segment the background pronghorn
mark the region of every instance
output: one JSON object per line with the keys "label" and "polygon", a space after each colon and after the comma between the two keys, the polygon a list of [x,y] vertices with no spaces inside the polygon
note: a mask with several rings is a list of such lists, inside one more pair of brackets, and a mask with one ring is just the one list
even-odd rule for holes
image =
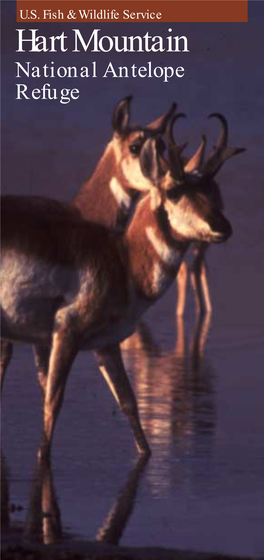
{"label": "background pronghorn", "polygon": [[[85,219],[102,225],[112,230],[121,231],[125,228],[134,210],[135,203],[140,193],[149,191],[151,185],[148,179],[142,174],[139,160],[139,156],[143,145],[147,138],[163,133],[176,108],[174,102],[168,111],[152,122],[146,127],[132,126],[130,120],[130,108],[132,96],[120,100],[114,110],[112,119],[113,135],[91,177],[85,181],[72,201],[68,204],[73,216],[80,216]],[[49,348],[42,345],[34,345],[34,352],[40,385],[44,389],[48,367],[49,357]],[[12,343],[7,341],[1,341],[1,387],[3,386],[4,376],[12,356]],[[49,211],[53,213],[55,219],[60,217],[64,210],[64,204],[55,201]],[[35,212],[34,207],[31,203],[31,211]]]}
{"label": "background pronghorn", "polygon": [[[182,158],[182,166],[184,170],[190,177],[202,175],[207,196],[209,196],[215,207],[222,211],[224,207],[219,185],[214,180],[215,176],[225,161],[229,158],[244,151],[244,148],[232,148],[227,146],[228,140],[228,125],[224,116],[218,113],[213,113],[208,118],[214,117],[220,120],[221,128],[218,138],[212,153],[204,164],[204,159],[206,144],[206,138],[204,135],[196,152],[190,159]],[[210,313],[212,309],[208,280],[207,267],[205,257],[209,244],[204,242],[195,242],[193,249],[193,258],[190,269],[185,259],[182,263],[177,278],[178,295],[176,312],[179,316],[183,314],[185,309],[188,277],[190,274],[191,285],[194,292],[197,312],[201,313],[205,312]],[[186,115],[180,114],[174,117],[168,124],[167,131],[168,144],[174,145],[173,130],[173,124],[177,118]],[[181,153],[186,146],[186,143],[179,150]]]}
{"label": "background pronghorn", "polygon": [[3,339],[39,344],[51,348],[44,402],[44,429],[41,456],[49,455],[52,438],[57,417],[62,404],[67,378],[76,355],[80,349],[95,349],[99,367],[123,412],[127,415],[139,453],[149,454],[149,447],[140,423],[136,401],[128,380],[118,344],[133,332],[140,317],[168,288],[174,280],[190,242],[195,240],[220,243],[227,240],[231,234],[231,226],[210,200],[204,188],[205,175],[190,176],[182,169],[177,146],[169,144],[169,160],[171,168],[161,172],[156,139],[150,138],[144,143],[140,156],[140,164],[145,177],[152,186],[150,192],[138,205],[133,219],[123,236],[114,236],[106,229],[78,218],[72,208],[60,206],[60,213],[54,206],[54,200],[14,197],[3,197],[3,226],[2,308]]}

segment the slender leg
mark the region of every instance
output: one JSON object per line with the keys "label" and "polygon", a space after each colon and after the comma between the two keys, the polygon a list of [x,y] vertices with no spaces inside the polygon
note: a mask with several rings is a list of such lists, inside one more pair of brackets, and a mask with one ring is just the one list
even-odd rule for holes
{"label": "slender leg", "polygon": [[175,356],[178,358],[182,358],[185,356],[186,348],[185,331],[184,324],[184,320],[182,316],[178,314],[177,319],[177,338],[175,346]]}
{"label": "slender leg", "polygon": [[201,268],[201,282],[203,293],[205,305],[205,309],[207,313],[211,313],[212,311],[212,306],[210,296],[208,281],[207,266],[205,261],[205,257],[204,257]]}
{"label": "slender leg", "polygon": [[2,393],[3,387],[6,371],[11,359],[13,351],[13,346],[11,342],[5,340],[1,340],[1,354],[0,365],[1,385],[1,395]]}
{"label": "slender leg", "polygon": [[43,397],[45,395],[47,380],[48,371],[50,354],[50,347],[35,345],[33,350],[35,362],[36,366],[38,370],[38,381],[43,393]]}
{"label": "slender leg", "polygon": [[212,309],[210,298],[206,267],[205,258],[205,253],[208,245],[200,245],[195,248],[194,255],[195,255],[192,269],[191,278],[191,283],[194,291],[196,302],[196,308],[198,313],[211,313]]}
{"label": "slender leg", "polygon": [[193,371],[197,371],[202,360],[204,356],[204,352],[207,340],[210,327],[211,320],[211,316],[210,312],[205,314],[201,314],[197,315],[197,319],[192,339],[190,346],[190,354],[192,358],[192,363]]}
{"label": "slender leg", "polygon": [[137,404],[136,401],[135,396],[129,382],[124,366],[119,346],[117,345],[113,345],[102,349],[96,350],[95,354],[97,359],[99,368],[103,375],[118,404],[128,419],[134,436],[137,449],[140,454],[150,455],[150,449],[140,423]]}
{"label": "slender leg", "polygon": [[182,316],[184,312],[185,308],[186,299],[187,285],[188,273],[188,269],[187,262],[183,261],[178,272],[177,277],[177,287],[178,293],[177,304],[176,313],[178,316]]}
{"label": "slender leg", "polygon": [[44,402],[44,429],[42,442],[39,451],[39,458],[48,457],[50,454],[51,443],[57,418],[62,405],[66,383],[70,369],[78,350],[74,338],[70,335],[69,331],[65,329],[55,333],[53,337],[51,353],[49,363],[49,367]]}

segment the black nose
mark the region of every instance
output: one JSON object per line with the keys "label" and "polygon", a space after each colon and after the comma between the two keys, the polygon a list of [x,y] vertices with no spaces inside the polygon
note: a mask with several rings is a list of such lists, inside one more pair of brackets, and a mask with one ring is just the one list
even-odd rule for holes
{"label": "black nose", "polygon": [[225,218],[223,219],[225,220],[224,231],[220,233],[222,233],[222,237],[223,241],[227,241],[231,236],[233,232],[232,227],[229,221]]}
{"label": "black nose", "polygon": [[225,230],[226,230],[224,234],[224,241],[225,241],[231,237],[233,233],[232,227],[229,221],[227,219],[226,221],[226,226]]}
{"label": "black nose", "polygon": [[233,232],[230,222],[220,213],[214,218],[212,225],[211,223],[211,226],[213,231],[217,234],[217,238],[215,240],[217,243],[221,243],[227,241],[231,236]]}

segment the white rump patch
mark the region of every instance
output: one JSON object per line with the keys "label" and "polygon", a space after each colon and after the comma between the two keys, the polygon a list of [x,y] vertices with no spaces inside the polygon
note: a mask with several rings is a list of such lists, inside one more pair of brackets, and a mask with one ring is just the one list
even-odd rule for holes
{"label": "white rump patch", "polygon": [[128,195],[130,194],[126,193],[121,184],[117,179],[116,177],[113,177],[110,182],[110,189],[118,205],[118,207],[128,212],[130,210],[132,203],[132,198]]}

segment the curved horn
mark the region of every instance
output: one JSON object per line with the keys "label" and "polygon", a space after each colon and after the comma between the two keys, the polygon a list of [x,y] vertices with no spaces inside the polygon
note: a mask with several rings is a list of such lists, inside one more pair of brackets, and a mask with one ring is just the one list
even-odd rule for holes
{"label": "curved horn", "polygon": [[217,142],[211,155],[202,167],[202,173],[207,176],[214,177],[219,170],[227,159],[245,151],[245,148],[233,148],[227,146],[228,136],[228,126],[226,118],[222,114],[218,113],[214,113],[209,116],[209,118],[215,117],[219,119],[222,125],[222,129],[220,132]]}
{"label": "curved horn", "polygon": [[183,113],[179,113],[174,116],[168,123],[166,128],[165,135],[168,145],[168,153],[169,165],[173,176],[177,179],[184,180],[184,168],[183,170],[184,165],[182,160],[181,155],[183,151],[186,147],[188,143],[180,145],[176,144],[173,134],[173,127],[176,121],[180,118],[186,118],[186,115]]}
{"label": "curved horn", "polygon": [[184,118],[187,116],[183,113],[179,113],[172,118],[168,121],[165,133],[166,138],[168,146],[168,160],[170,169],[172,174],[175,179],[180,179],[181,181],[184,179],[184,175],[183,162],[181,156],[182,151],[186,148],[186,143],[182,145],[177,145],[174,139],[173,132],[173,127],[176,121],[180,118]]}
{"label": "curved horn", "polygon": [[195,171],[200,169],[201,165],[203,164],[204,156],[206,145],[207,140],[205,135],[202,135],[202,139],[200,144],[198,148],[194,154],[187,162],[184,167],[184,172],[191,173]]}
{"label": "curved horn", "polygon": [[226,118],[220,113],[213,113],[208,116],[209,119],[213,118],[217,118],[221,123],[222,127],[219,134],[215,147],[215,149],[222,149],[226,147],[227,146],[228,138],[228,124]]}
{"label": "curved horn", "polygon": [[148,124],[146,128],[158,134],[163,134],[165,131],[168,123],[171,119],[175,112],[177,107],[177,104],[173,102],[169,110],[165,113],[156,119],[152,122]]}
{"label": "curved horn", "polygon": [[[177,120],[180,118],[186,118],[186,114],[182,113],[178,113],[172,118],[168,120],[166,127],[165,133],[165,137],[168,143],[168,145],[172,144],[175,145],[176,143],[174,139],[173,132],[173,128],[176,121]],[[185,143],[186,144],[182,145],[182,151],[186,146],[187,144]]]}

